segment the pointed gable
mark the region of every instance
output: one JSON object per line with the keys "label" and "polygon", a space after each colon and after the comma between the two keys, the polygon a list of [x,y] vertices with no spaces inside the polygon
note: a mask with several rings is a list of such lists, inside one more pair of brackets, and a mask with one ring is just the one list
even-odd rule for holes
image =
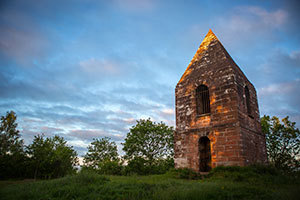
{"label": "pointed gable", "polygon": [[[210,60],[220,59],[221,57],[225,57],[230,59],[233,61],[226,50],[221,43],[214,33],[213,33],[211,29],[209,29],[209,30],[195,54],[184,73],[178,83],[179,84],[188,78],[193,71],[195,70],[196,64],[200,62],[204,59],[205,59],[206,63],[204,64],[208,65]],[[213,49],[214,54],[208,54],[208,51],[210,51]],[[212,48],[212,46],[214,46],[216,45],[220,48]],[[213,58],[216,57],[218,58]]]}

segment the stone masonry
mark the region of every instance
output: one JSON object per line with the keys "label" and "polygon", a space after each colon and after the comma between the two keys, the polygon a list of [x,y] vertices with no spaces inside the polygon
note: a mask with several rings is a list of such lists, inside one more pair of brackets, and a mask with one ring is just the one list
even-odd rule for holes
{"label": "stone masonry", "polygon": [[[208,169],[223,165],[225,166],[232,165],[244,166],[255,163],[265,163],[267,160],[265,138],[261,131],[260,120],[256,91],[254,87],[230,56],[221,43],[210,29],[177,85],[175,90],[176,102],[176,129],[174,137],[175,147],[175,168],[190,168],[196,171],[202,171],[200,165],[204,162],[200,155],[201,144],[199,139],[207,138],[209,147],[204,147],[210,152],[205,152]],[[208,88],[209,94],[209,103],[210,109],[209,113],[197,115],[196,90],[199,85],[204,85]]]}

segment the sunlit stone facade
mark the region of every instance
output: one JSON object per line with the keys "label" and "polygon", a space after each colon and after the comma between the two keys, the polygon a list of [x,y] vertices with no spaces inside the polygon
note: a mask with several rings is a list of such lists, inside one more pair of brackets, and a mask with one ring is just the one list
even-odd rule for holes
{"label": "sunlit stone facade", "polygon": [[[265,138],[261,131],[260,120],[256,91],[254,87],[230,56],[212,31],[210,30],[201,44],[195,55],[178,83],[175,90],[176,102],[176,116],[175,147],[175,168],[181,168],[186,167],[198,171],[208,171],[212,168],[222,165],[236,165],[243,166],[258,162],[263,163],[267,161]],[[207,86],[209,93],[209,111],[199,114],[197,106],[205,106],[205,102],[201,104],[201,101],[207,101],[205,96],[196,96],[196,89],[202,85]]]}

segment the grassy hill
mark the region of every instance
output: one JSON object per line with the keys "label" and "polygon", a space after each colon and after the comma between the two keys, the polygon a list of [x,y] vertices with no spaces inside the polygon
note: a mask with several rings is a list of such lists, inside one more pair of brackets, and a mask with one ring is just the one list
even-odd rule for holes
{"label": "grassy hill", "polygon": [[53,180],[29,181],[0,181],[0,199],[7,199],[11,200],[18,199],[29,199],[31,200],[38,199],[95,199],[111,200],[124,199],[132,200],[139,199],[175,200],[196,199],[273,199],[271,200],[281,199],[287,200],[292,199],[299,199],[300,183],[298,175],[291,176],[283,175],[272,169],[261,167],[221,167],[214,169],[207,177],[194,180],[180,179],[178,177],[198,178],[194,174],[187,171],[175,171],[162,175],[140,176],[104,176],[89,172],[81,173],[75,175]]}

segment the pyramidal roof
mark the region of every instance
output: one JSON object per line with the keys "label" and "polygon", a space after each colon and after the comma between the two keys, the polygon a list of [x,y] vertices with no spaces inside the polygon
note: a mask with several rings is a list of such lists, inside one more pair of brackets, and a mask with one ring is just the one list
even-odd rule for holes
{"label": "pyramidal roof", "polygon": [[218,39],[212,31],[210,28],[207,34],[201,44],[191,61],[188,66],[181,78],[179,82],[178,83],[182,82],[188,74],[190,74],[192,70],[191,67],[192,64],[197,61],[201,59],[203,55],[203,54],[208,48],[211,42],[216,41],[216,40],[219,41]]}

